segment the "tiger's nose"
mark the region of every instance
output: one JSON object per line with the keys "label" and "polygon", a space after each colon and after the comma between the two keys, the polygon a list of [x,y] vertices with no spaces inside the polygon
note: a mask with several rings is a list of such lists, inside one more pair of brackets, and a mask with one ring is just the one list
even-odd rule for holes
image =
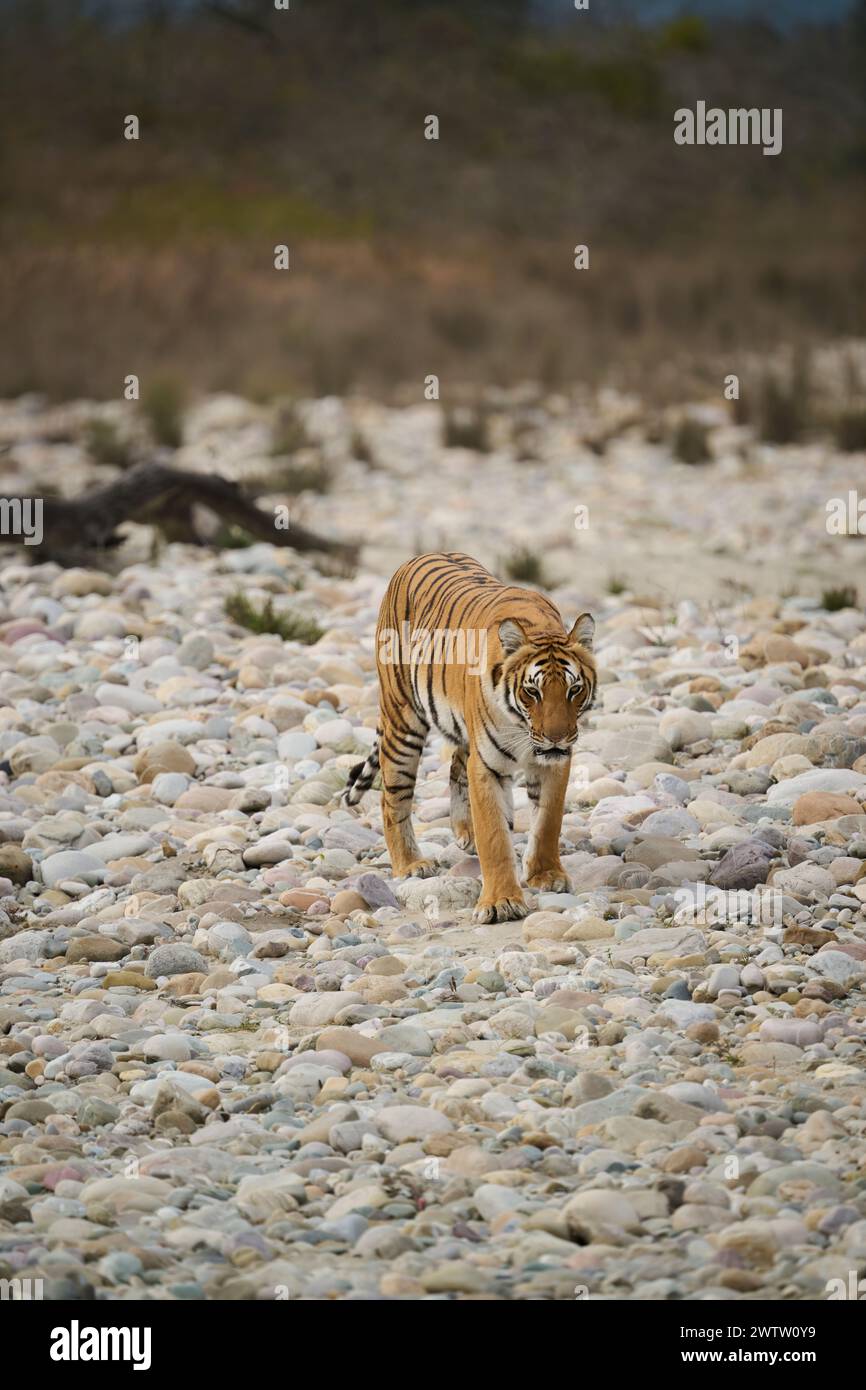
{"label": "tiger's nose", "polygon": [[577,731],[562,730],[564,731],[554,734],[546,734],[545,741],[548,747],[552,749],[557,748],[566,751],[575,743],[577,736]]}

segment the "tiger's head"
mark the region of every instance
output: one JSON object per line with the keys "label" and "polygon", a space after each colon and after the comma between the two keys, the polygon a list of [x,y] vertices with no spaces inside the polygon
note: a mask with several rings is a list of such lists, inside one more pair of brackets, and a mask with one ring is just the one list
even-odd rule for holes
{"label": "tiger's head", "polygon": [[501,708],[511,723],[525,731],[529,741],[528,751],[535,762],[549,767],[568,759],[578,736],[578,720],[591,704],[595,693],[596,667],[591,653],[595,624],[591,616],[585,612],[577,620],[569,633],[546,632],[530,635],[515,618],[500,622],[498,634],[502,650],[501,660],[495,663],[491,672],[494,688]]}

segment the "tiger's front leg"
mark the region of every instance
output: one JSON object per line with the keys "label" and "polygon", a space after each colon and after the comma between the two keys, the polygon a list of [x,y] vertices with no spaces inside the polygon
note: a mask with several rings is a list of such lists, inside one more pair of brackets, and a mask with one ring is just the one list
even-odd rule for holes
{"label": "tiger's front leg", "polygon": [[530,831],[524,862],[524,875],[528,886],[541,891],[568,892],[572,886],[560,860],[560,840],[562,820],[570,770],[570,757],[560,766],[536,769],[526,778],[529,794],[534,806]]}
{"label": "tiger's front leg", "polygon": [[490,771],[477,753],[472,752],[468,761],[468,785],[475,838],[482,871],[482,892],[473,914],[474,920],[486,923],[524,918],[529,910],[518,882],[515,859],[508,819],[507,807],[508,799],[506,782]]}

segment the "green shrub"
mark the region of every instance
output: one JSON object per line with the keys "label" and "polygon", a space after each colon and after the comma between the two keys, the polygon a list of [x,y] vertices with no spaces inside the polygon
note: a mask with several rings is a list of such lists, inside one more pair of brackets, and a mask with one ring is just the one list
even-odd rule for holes
{"label": "green shrub", "polygon": [[676,428],[672,444],[672,450],[676,458],[689,465],[697,465],[707,462],[713,457],[708,444],[708,427],[693,416],[684,416]]}
{"label": "green shrub", "polygon": [[664,26],[658,38],[657,47],[662,52],[679,52],[693,54],[703,54],[710,48],[711,40],[710,30],[705,20],[701,16],[685,14],[675,18]]}
{"label": "green shrub", "polygon": [[183,441],[183,413],[185,402],[184,392],[177,383],[166,378],[157,378],[145,387],[141,402],[141,407],[153,439],[157,444],[170,448],[179,448]]}
{"label": "green shrub", "polygon": [[505,573],[508,578],[519,584],[529,584],[539,587],[547,587],[542,558],[539,554],[528,547],[517,547],[504,562],[503,567]]}
{"label": "green shrub", "polygon": [[597,62],[587,68],[587,86],[605,100],[606,104],[618,114],[635,118],[645,118],[657,115],[662,110],[664,95],[662,83],[657,68],[642,55]]}
{"label": "green shrub", "polygon": [[164,177],[115,191],[110,202],[93,226],[95,235],[105,241],[159,247],[226,236],[236,241],[284,242],[287,238],[348,239],[371,234],[375,221],[368,210],[346,213],[330,208],[303,193],[252,185],[245,187],[241,197],[229,177],[218,180],[193,177],[178,179]]}
{"label": "green shrub", "polygon": [[238,590],[225,601],[225,612],[233,622],[255,633],[270,633],[279,635],[284,641],[296,641],[307,645],[317,643],[324,631],[313,619],[298,613],[276,613],[271,597],[266,600],[261,609],[257,608]]}
{"label": "green shrub", "polygon": [[115,423],[110,420],[94,417],[85,425],[84,438],[84,446],[93,461],[99,464],[125,468],[129,467],[133,459],[133,452],[129,441],[121,435]]}
{"label": "green shrub", "polygon": [[585,90],[585,67],[579,55],[573,50],[565,48],[553,49],[524,46],[511,48],[503,60],[503,69],[506,75],[528,95],[537,97],[560,96]]}
{"label": "green shrub", "polygon": [[579,93],[594,92],[613,110],[622,115],[643,117],[657,115],[662,107],[663,93],[660,75],[656,66],[646,54],[638,53],[586,62],[571,48],[538,47],[527,45],[510,49],[502,62],[505,75],[531,97],[550,99]]}
{"label": "green shrub", "polygon": [[213,545],[219,549],[237,549],[248,548],[253,544],[253,540],[245,530],[231,523],[221,523],[213,536]]}
{"label": "green shrub", "polygon": [[826,611],[833,612],[848,608],[856,608],[858,604],[858,591],[853,585],[833,587],[823,590],[822,599],[822,606]]}

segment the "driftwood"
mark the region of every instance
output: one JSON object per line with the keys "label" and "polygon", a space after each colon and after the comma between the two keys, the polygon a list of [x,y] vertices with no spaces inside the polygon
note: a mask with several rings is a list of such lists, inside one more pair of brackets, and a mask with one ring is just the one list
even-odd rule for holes
{"label": "driftwood", "polygon": [[178,470],[156,462],[138,464],[117,480],[77,498],[46,497],[39,499],[23,494],[16,500],[42,503],[42,542],[23,547],[38,560],[53,560],[61,564],[80,564],[83,558],[95,559],[95,553],[111,550],[124,542],[116,528],[128,521],[158,526],[168,540],[204,545],[210,541],[196,525],[194,510],[198,504],[217,514],[226,524],[237,526],[253,538],[305,552],[317,552],[332,556],[340,565],[351,566],[357,561],[358,545],[328,539],[292,522],[284,529],[277,529],[273,515],[257,507],[254,498],[245,494],[237,483],[218,476]]}

